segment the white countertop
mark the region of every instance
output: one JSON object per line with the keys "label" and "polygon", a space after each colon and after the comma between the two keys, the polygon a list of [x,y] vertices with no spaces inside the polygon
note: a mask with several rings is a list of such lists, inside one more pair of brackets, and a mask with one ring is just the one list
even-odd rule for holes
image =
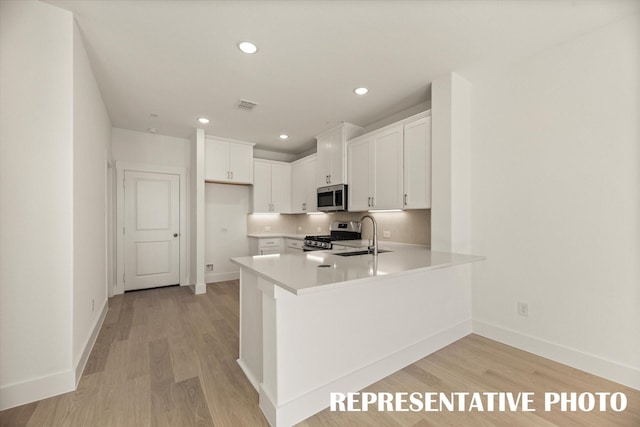
{"label": "white countertop", "polygon": [[247,235],[248,237],[259,238],[287,238],[299,240],[304,240],[307,234],[280,233],[279,233],[252,233]]}
{"label": "white countertop", "polygon": [[[427,246],[380,242],[380,249],[392,251],[378,254],[377,261],[372,255],[365,255],[345,257],[334,254],[338,252],[348,252],[356,250],[352,248],[342,250],[306,252],[302,254],[278,254],[247,257],[231,258],[232,262],[250,270],[259,276],[295,294],[299,295],[333,289],[354,284],[367,280],[394,275],[407,274],[479,261],[485,258],[480,256],[431,251]],[[356,241],[350,241],[354,246]]]}

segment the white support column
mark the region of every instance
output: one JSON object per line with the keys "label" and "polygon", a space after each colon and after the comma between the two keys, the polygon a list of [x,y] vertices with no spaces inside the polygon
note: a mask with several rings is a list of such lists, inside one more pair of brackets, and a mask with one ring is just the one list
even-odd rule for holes
{"label": "white support column", "polygon": [[431,221],[431,250],[464,253],[471,253],[470,224],[470,127],[471,84],[454,72],[432,82],[432,198]]}
{"label": "white support column", "polygon": [[192,142],[191,151],[190,196],[191,200],[190,223],[190,280],[192,288],[195,294],[206,294],[204,255],[205,251],[204,235],[205,223],[205,196],[204,165],[205,151],[204,153],[205,139],[205,133],[203,129],[197,129],[195,138]]}

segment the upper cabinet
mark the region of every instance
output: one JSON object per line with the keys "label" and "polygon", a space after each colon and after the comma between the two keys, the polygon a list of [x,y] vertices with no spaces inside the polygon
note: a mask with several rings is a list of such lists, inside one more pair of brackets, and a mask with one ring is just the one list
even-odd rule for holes
{"label": "upper cabinet", "polygon": [[291,202],[291,165],[288,163],[258,159],[254,160],[254,183],[252,191],[253,201],[253,213],[289,213]]}
{"label": "upper cabinet", "polygon": [[304,213],[317,211],[317,155],[313,154],[302,159],[296,161],[292,163],[291,178],[291,213]]}
{"label": "upper cabinet", "polygon": [[403,204],[405,209],[424,209],[431,208],[431,116],[427,116],[408,122],[404,126],[404,189]]}
{"label": "upper cabinet", "polygon": [[205,181],[221,182],[239,184],[252,184],[254,179],[253,174],[253,143],[247,143],[236,141],[229,141],[208,137],[205,140]]}
{"label": "upper cabinet", "polygon": [[420,209],[431,208],[431,119],[428,112],[416,115],[350,140],[347,144],[349,199],[349,211],[356,211],[398,209]]}
{"label": "upper cabinet", "polygon": [[403,125],[394,125],[370,133],[354,139],[348,143],[348,161],[349,211],[363,211],[373,209],[403,209]]}
{"label": "upper cabinet", "polygon": [[346,141],[362,134],[362,128],[349,123],[342,123],[342,124],[316,137],[317,141],[317,174],[316,187],[346,183]]}

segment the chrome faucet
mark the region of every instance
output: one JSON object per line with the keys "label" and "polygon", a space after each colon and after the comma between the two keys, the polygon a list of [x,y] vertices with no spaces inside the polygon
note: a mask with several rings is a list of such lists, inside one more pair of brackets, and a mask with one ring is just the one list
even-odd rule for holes
{"label": "chrome faucet", "polygon": [[368,251],[372,251],[373,256],[377,256],[378,254],[378,244],[377,223],[374,217],[370,215],[367,214],[362,217],[360,221],[362,222],[365,218],[369,218],[372,222],[373,226],[373,245],[368,247]]}

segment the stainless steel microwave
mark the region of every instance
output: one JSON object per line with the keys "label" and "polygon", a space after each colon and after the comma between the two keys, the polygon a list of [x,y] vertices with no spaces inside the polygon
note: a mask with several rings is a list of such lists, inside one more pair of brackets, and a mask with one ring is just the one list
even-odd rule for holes
{"label": "stainless steel microwave", "polygon": [[338,184],[340,185],[335,185],[317,188],[317,207],[319,211],[324,212],[346,211],[347,209],[348,192],[346,184]]}

